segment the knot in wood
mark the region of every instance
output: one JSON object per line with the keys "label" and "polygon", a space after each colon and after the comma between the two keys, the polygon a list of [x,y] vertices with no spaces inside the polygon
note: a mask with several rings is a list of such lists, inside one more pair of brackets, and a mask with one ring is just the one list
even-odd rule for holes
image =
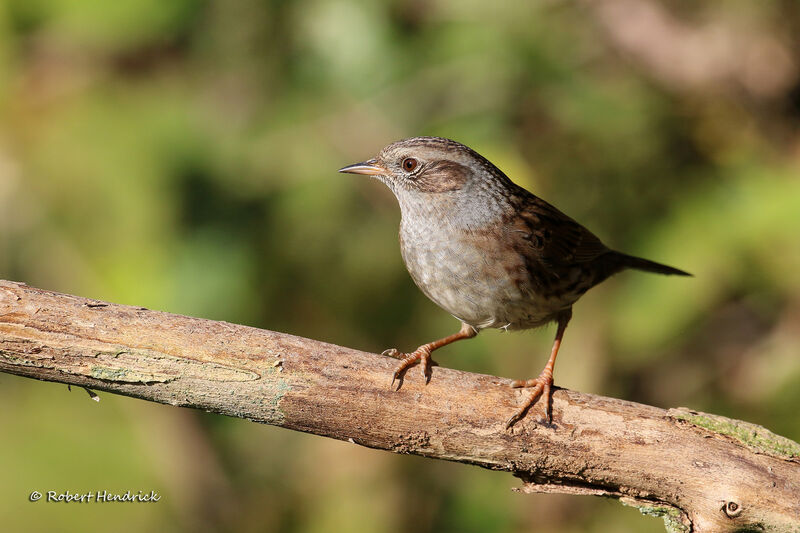
{"label": "knot in wood", "polygon": [[729,501],[724,503],[722,510],[728,518],[735,518],[739,516],[742,512],[742,506],[734,501]]}

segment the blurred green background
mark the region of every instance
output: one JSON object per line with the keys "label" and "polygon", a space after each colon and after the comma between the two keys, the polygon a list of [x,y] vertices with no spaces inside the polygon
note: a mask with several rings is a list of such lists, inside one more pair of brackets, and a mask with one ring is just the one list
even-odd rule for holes
{"label": "blurred green background", "polygon": [[[372,179],[335,173],[339,167],[370,157],[391,140],[422,134],[448,136],[472,146],[522,184],[588,226],[611,246],[692,271],[692,280],[625,272],[590,292],[578,303],[556,371],[557,385],[666,407],[685,406],[756,422],[795,440],[800,439],[800,52],[800,4],[791,0],[703,2],[632,0],[510,2],[387,0],[286,1],[8,0],[0,3],[0,277],[54,290],[178,313],[248,324],[377,352],[393,345],[404,350],[456,330],[458,323],[419,293],[402,267],[396,235],[400,212],[389,190]],[[252,423],[105,394],[94,404],[81,389],[0,375],[0,517],[5,531],[182,531],[357,532],[664,531],[661,522],[611,501],[581,497],[512,494],[516,479],[478,468],[380,452]],[[554,328],[506,335],[493,330],[442,351],[437,359],[445,366],[515,378],[535,376],[547,358]],[[163,497],[157,504],[29,504],[31,490],[84,491],[157,490]]]}

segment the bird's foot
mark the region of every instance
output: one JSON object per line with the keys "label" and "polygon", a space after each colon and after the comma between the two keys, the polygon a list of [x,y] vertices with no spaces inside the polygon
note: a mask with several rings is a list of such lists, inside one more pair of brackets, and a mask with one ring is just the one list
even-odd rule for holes
{"label": "bird's foot", "polygon": [[438,366],[431,358],[431,351],[421,347],[416,350],[408,354],[400,352],[394,348],[386,350],[382,354],[402,360],[393,374],[392,386],[394,386],[395,381],[399,381],[398,390],[402,384],[403,378],[406,371],[412,366],[419,363],[421,367],[423,376],[426,384],[430,381],[433,366]]}
{"label": "bird's foot", "polygon": [[525,416],[528,411],[540,398],[543,400],[545,413],[545,421],[549,424],[552,418],[551,399],[553,380],[552,372],[547,367],[537,378],[528,380],[519,380],[512,382],[511,388],[533,388],[530,396],[521,408],[515,412],[506,424],[506,429],[510,428]]}

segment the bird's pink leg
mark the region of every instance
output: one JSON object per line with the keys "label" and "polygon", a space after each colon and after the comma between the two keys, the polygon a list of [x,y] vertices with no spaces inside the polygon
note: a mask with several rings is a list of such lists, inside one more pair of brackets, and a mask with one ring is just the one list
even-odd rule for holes
{"label": "bird's pink leg", "polygon": [[511,385],[514,388],[523,388],[533,387],[533,391],[528,399],[525,403],[506,423],[506,430],[524,417],[530,407],[536,403],[539,398],[544,399],[545,419],[548,424],[552,420],[551,399],[551,389],[553,385],[553,374],[555,361],[559,350],[566,327],[571,317],[571,309],[560,314],[558,318],[558,326],[551,352],[550,358],[539,376],[535,379],[514,381]]}
{"label": "bird's pink leg", "polygon": [[403,354],[394,349],[387,350],[383,352],[386,355],[403,359],[393,374],[392,384],[403,375],[408,368],[419,362],[421,365],[423,375],[427,383],[430,379],[431,375],[431,368],[434,363],[430,356],[432,351],[456,341],[473,337],[477,335],[477,331],[471,326],[462,322],[462,327],[457,333],[435,341],[422,345],[412,352],[408,354]]}

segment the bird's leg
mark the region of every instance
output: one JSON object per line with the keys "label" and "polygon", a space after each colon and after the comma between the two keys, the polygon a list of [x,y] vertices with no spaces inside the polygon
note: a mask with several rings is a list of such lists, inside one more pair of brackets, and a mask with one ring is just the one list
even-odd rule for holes
{"label": "bird's leg", "polygon": [[515,381],[510,385],[514,388],[533,387],[532,393],[526,402],[506,423],[506,430],[524,417],[530,407],[540,398],[544,401],[545,417],[546,422],[550,423],[552,417],[551,404],[551,389],[553,385],[553,374],[555,361],[559,350],[565,329],[571,317],[571,308],[558,316],[557,321],[558,325],[556,334],[549,359],[543,370],[537,378],[528,380],[519,380]]}
{"label": "bird's leg", "polygon": [[403,359],[393,374],[392,386],[396,380],[401,379],[406,370],[418,362],[421,364],[422,372],[425,379],[426,383],[430,381],[431,373],[431,367],[435,364],[430,357],[432,351],[447,345],[453,342],[463,339],[471,338],[477,335],[477,330],[463,322],[461,329],[456,333],[441,339],[422,345],[412,352],[408,354],[399,353],[396,349],[390,349],[383,352],[384,355],[388,355]]}

